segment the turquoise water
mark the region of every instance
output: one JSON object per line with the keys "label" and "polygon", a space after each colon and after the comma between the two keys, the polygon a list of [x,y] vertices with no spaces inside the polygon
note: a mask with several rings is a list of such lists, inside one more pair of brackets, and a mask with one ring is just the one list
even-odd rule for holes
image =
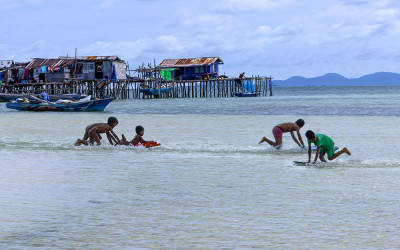
{"label": "turquoise water", "polygon": [[[341,87],[275,88],[273,97],[257,98],[133,100],[112,102],[102,113],[40,113],[20,112],[6,109],[3,102],[0,107],[0,249],[48,248],[175,249],[216,249],[276,248],[280,249],[395,248],[400,245],[399,210],[400,194],[400,136],[398,132],[400,121],[400,87]],[[307,160],[307,152],[298,149],[288,133],[284,135],[284,145],[281,151],[257,143],[263,136],[272,137],[271,128],[278,123],[296,120],[301,117],[307,122],[301,133],[309,129],[329,135],[339,147],[347,146],[353,156],[343,155],[333,162],[307,167],[293,166],[292,160]],[[114,132],[123,133],[129,138],[134,137],[134,127],[139,124],[145,127],[145,139],[157,140],[163,147],[150,149],[109,146],[106,141],[99,147],[74,147],[72,142],[83,135],[85,126],[91,123],[106,121],[108,116],[116,116],[120,121]]]}

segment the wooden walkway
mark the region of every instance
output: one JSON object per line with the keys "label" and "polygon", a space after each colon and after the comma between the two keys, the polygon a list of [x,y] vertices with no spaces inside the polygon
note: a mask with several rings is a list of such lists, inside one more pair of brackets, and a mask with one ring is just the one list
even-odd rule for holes
{"label": "wooden walkway", "polygon": [[[121,99],[140,99],[163,98],[198,98],[227,97],[234,97],[234,93],[238,93],[243,92],[244,86],[252,84],[251,90],[259,96],[272,96],[272,78],[268,77],[252,77],[250,78],[228,78],[204,80],[189,80],[165,82],[158,79],[113,82],[108,85],[105,90],[105,95],[111,97]],[[50,94],[64,94],[75,93],[87,95],[92,95],[92,97],[99,97],[95,90],[98,81],[76,81],[78,82],[60,83],[28,83],[24,84],[0,85],[0,93],[12,93],[39,94],[44,91]],[[159,88],[166,85],[173,87],[170,92],[159,95],[146,95],[139,91],[144,86],[152,88]]]}

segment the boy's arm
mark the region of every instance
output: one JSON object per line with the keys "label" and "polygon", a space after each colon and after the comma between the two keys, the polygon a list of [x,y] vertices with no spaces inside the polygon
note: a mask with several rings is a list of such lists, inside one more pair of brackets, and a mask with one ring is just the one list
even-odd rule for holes
{"label": "boy's arm", "polygon": [[298,128],[297,133],[298,137],[302,146],[300,146],[304,148],[305,146],[300,133],[300,131]]}
{"label": "boy's arm", "polygon": [[121,144],[121,142],[117,135],[115,134],[113,130],[110,131],[110,132],[112,136],[114,141],[115,141],[116,144]]}
{"label": "boy's arm", "polygon": [[111,130],[109,131],[107,131],[106,134],[109,141],[111,145],[114,145],[115,142],[115,145],[120,144],[121,144],[120,140],[119,140],[117,135]]}
{"label": "boy's arm", "polygon": [[115,145],[113,143],[113,140],[111,139],[113,139],[111,134],[108,130],[106,133],[107,137],[108,140],[111,145]]}
{"label": "boy's arm", "polygon": [[311,161],[311,146],[309,143],[308,148],[308,163],[312,162]]}
{"label": "boy's arm", "polygon": [[317,160],[320,152],[320,146],[317,146],[315,158],[313,162],[313,164],[316,163]]}
{"label": "boy's arm", "polygon": [[301,145],[298,141],[293,132],[292,130],[290,133],[292,137],[292,138],[296,143],[299,147],[305,147]]}

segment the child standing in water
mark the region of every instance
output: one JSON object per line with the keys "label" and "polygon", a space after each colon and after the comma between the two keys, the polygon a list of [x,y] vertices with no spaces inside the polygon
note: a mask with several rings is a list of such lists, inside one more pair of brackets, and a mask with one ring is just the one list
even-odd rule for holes
{"label": "child standing in water", "polygon": [[314,143],[317,147],[315,158],[313,162],[314,164],[317,160],[319,154],[319,159],[323,162],[327,162],[324,158],[325,154],[326,153],[328,157],[328,160],[333,160],[339,156],[343,153],[345,153],[349,155],[351,155],[350,151],[345,147],[341,150],[339,152],[335,153],[334,145],[334,141],[329,137],[323,134],[317,134],[310,130],[306,131],[306,136],[308,140],[308,163],[312,162],[311,161],[311,143]]}
{"label": "child standing in water", "polygon": [[[86,145],[93,144],[94,144],[95,141],[97,145],[101,145],[100,141],[102,138],[100,134],[102,133],[106,133],[108,139],[111,145],[115,145],[112,143],[119,144],[120,142],[118,136],[114,133],[112,129],[118,124],[118,121],[116,117],[109,117],[107,123],[97,123],[89,125],[86,127],[83,139],[78,138],[74,145],[76,146],[80,146],[82,144]],[[87,141],[89,138],[89,144]]]}
{"label": "child standing in water", "polygon": [[[259,143],[260,144],[264,142],[266,142],[279,150],[281,148],[282,144],[282,139],[283,133],[291,132],[290,133],[292,137],[292,138],[296,143],[299,147],[303,148],[305,147],[300,133],[300,129],[304,126],[305,123],[303,119],[299,119],[294,123],[282,123],[275,126],[272,131],[275,139],[275,142],[268,139],[269,138],[263,137]],[[299,141],[297,139],[295,135],[294,136],[294,132],[297,132],[297,134]]]}

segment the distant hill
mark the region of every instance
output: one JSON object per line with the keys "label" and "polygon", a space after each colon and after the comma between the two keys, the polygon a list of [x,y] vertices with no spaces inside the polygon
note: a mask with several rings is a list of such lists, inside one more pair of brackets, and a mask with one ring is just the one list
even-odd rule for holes
{"label": "distant hill", "polygon": [[290,78],[286,80],[273,80],[273,84],[279,86],[342,86],[365,85],[400,85],[400,74],[388,72],[377,72],[377,73],[366,75],[359,78],[353,78],[349,79],[339,74],[333,73],[329,73],[319,77],[307,78],[299,76],[295,76]]}

